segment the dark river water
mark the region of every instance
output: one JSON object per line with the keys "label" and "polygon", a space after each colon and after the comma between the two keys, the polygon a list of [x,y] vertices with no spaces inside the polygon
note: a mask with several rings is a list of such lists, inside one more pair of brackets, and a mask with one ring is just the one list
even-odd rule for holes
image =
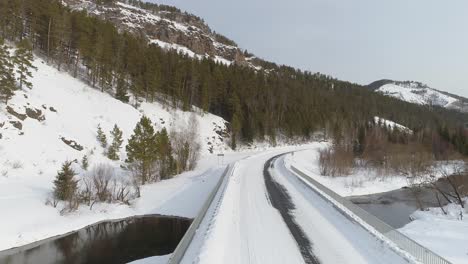
{"label": "dark river water", "polygon": [[126,263],[142,258],[165,255],[172,253],[184,235],[191,223],[190,219],[155,216],[146,216],[133,218],[112,222],[105,222],[90,226],[64,236],[45,240],[18,248],[0,252],[0,264],[110,264]]}
{"label": "dark river water", "polygon": [[[373,215],[395,228],[400,228],[409,223],[411,214],[418,210],[433,207],[438,207],[439,203],[432,188],[423,187],[418,191],[416,197],[414,192],[407,188],[403,188],[383,193],[379,193],[367,195],[348,197],[348,199]],[[447,192],[451,192],[452,190],[447,181],[442,178],[437,181],[436,184],[438,188]],[[447,201],[441,199],[441,205],[446,205]],[[455,177],[454,180],[458,180]]]}
{"label": "dark river water", "polygon": [[407,224],[411,221],[410,219],[410,215],[419,209],[413,205],[401,202],[394,202],[389,204],[375,204],[371,203],[367,204],[359,204],[357,205],[386,223],[395,228],[400,228]]}
{"label": "dark river water", "polygon": [[[419,209],[419,204],[410,190],[406,188],[403,188],[387,192],[360,196],[348,197],[351,201],[391,226],[395,228],[400,228],[411,222],[410,215]],[[424,207],[434,207],[439,206],[435,200],[433,191],[428,189],[421,190],[419,198]]]}

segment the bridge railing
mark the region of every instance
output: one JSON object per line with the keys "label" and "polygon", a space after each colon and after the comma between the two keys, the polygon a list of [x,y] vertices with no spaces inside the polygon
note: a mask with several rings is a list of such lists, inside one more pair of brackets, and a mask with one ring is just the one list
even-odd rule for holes
{"label": "bridge railing", "polygon": [[[391,241],[401,250],[408,253],[418,261],[425,264],[451,264],[450,262],[423,246],[411,239],[392,227],[353,203],[318,182],[304,172],[293,165],[291,165],[291,170],[298,175],[300,179],[312,185],[312,189],[316,188],[316,192],[323,197],[335,204],[338,203],[348,210],[344,210],[337,205],[337,209],[341,211],[342,213],[351,217],[350,212],[362,220],[366,224],[380,233],[389,240]],[[365,229],[370,230],[364,224],[360,223]]]}
{"label": "bridge railing", "polygon": [[227,166],[222,175],[206,200],[198,214],[193,221],[180,242],[171,256],[169,260],[168,264],[179,264],[182,260],[198,230],[209,209],[215,198],[224,180],[227,179],[226,175],[229,175],[234,165],[231,164]]}

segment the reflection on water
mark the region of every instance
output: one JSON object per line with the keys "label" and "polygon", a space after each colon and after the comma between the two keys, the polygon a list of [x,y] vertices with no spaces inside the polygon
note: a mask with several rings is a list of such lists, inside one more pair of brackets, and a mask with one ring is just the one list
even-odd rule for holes
{"label": "reflection on water", "polygon": [[166,255],[172,253],[190,225],[191,220],[187,219],[153,216],[134,218],[113,222],[107,222],[88,227],[62,237],[55,238],[18,248],[0,252],[0,264],[6,264],[107,264],[113,264],[126,263],[135,260],[153,256]]}

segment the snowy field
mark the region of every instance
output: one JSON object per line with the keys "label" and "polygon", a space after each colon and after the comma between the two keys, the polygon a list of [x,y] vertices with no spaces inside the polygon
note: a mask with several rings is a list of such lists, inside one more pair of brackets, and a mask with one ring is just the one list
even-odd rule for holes
{"label": "snowy field", "polygon": [[[454,264],[464,264],[468,263],[468,210],[454,204],[449,204],[445,208],[449,215],[444,215],[440,208],[432,208],[428,211],[418,211],[412,214],[413,221],[399,230],[419,243],[445,258]],[[465,204],[468,204],[468,199],[465,199]],[[460,215],[461,211],[462,217]]]}

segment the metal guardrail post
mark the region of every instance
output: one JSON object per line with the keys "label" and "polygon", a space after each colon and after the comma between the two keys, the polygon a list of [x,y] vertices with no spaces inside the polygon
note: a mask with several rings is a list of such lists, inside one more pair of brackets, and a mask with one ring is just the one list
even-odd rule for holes
{"label": "metal guardrail post", "polygon": [[[326,199],[333,203],[333,201],[340,204],[368,225],[380,233],[395,244],[402,250],[412,255],[418,261],[425,264],[452,264],[450,262],[423,246],[408,237],[358,206],[321,184],[293,165],[291,165],[291,170],[301,179],[315,187],[308,186],[313,190],[325,199]],[[340,212],[350,217],[352,216],[348,212],[337,207]],[[367,226],[360,224],[363,228],[369,231]],[[323,192],[326,196],[321,194],[317,190]]]}
{"label": "metal guardrail post", "polygon": [[196,217],[193,221],[180,242],[171,256],[167,264],[177,264],[181,262],[195,235],[206,214],[218,192],[222,184],[228,177],[226,177],[233,168],[233,164],[229,164],[226,168],[215,187],[211,192],[200,211]]}

